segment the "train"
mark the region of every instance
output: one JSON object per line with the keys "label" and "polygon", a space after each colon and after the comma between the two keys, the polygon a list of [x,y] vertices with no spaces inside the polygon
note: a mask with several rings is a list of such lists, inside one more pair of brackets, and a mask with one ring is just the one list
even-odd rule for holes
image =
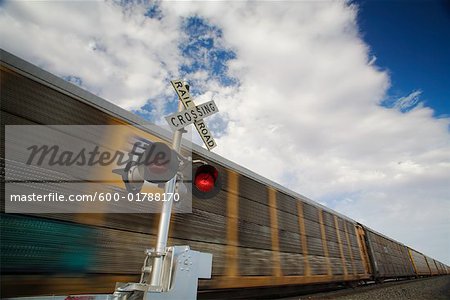
{"label": "train", "polygon": [[[450,267],[430,257],[345,216],[196,145],[192,145],[191,155],[216,167],[222,178],[221,190],[214,198],[204,199],[192,196],[191,213],[174,213],[170,223],[169,245],[189,245],[192,249],[213,254],[212,279],[199,280],[199,291],[229,291],[239,289],[316,285],[335,283],[357,283],[450,274]],[[25,142],[8,139],[6,127],[16,125],[118,125],[132,128],[134,133],[148,139],[170,143],[170,135],[161,128],[144,126],[147,122],[139,117],[8,52],[1,50],[1,133],[2,139],[0,162],[2,166],[1,261],[1,297],[17,297],[47,295],[107,294],[113,292],[116,282],[138,282],[145,250],[155,244],[159,216],[155,213],[127,212],[100,213],[95,211],[76,213],[47,212],[37,213],[7,213],[6,198],[8,179],[33,174],[37,180],[48,170],[31,169],[8,158],[5,144]],[[125,193],[126,189],[122,181],[113,180],[99,184],[107,190]],[[59,188],[67,180],[89,181],[56,172],[54,186]],[[110,135],[105,140],[118,140]],[[23,182],[27,185],[32,185],[29,180]],[[80,135],[79,140],[88,138]],[[97,136],[103,138],[103,132]]]}

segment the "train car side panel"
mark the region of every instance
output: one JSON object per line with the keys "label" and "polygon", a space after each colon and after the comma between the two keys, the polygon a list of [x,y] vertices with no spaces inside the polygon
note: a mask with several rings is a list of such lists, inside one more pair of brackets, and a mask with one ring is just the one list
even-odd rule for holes
{"label": "train car side panel", "polygon": [[374,264],[376,264],[378,273],[374,276],[381,278],[392,278],[414,276],[415,274],[411,260],[409,256],[407,247],[393,240],[387,238],[375,232],[370,229],[366,228],[367,237],[372,246]]}
{"label": "train car side panel", "polygon": [[426,259],[424,255],[410,248],[408,248],[409,253],[415,269],[416,274],[419,275],[423,276],[427,275],[431,275],[430,269],[427,263]]}

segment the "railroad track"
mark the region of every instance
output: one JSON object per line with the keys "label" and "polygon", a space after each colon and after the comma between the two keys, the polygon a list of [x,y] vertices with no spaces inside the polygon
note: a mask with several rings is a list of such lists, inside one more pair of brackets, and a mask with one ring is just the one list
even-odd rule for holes
{"label": "railroad track", "polygon": [[445,300],[450,299],[450,276],[418,278],[411,280],[393,280],[379,284],[373,282],[353,288],[345,288],[333,291],[325,292],[317,292],[309,294],[304,294],[286,298],[279,298],[279,300],[324,300],[328,299],[345,300],[367,300],[371,299],[396,300]]}

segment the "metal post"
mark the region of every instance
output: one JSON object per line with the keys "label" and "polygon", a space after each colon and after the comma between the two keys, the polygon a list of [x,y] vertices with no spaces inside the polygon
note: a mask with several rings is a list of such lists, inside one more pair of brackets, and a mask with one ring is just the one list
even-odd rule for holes
{"label": "metal post", "polygon": [[[166,249],[171,215],[173,200],[173,195],[175,191],[175,188],[177,179],[177,175],[176,175],[165,184],[165,193],[172,196],[169,201],[164,201],[160,218],[158,232],[156,248],[156,253],[164,253]],[[154,258],[153,263],[151,274],[151,286],[161,286],[162,273],[163,261],[163,256],[158,256]],[[175,130],[173,137],[173,141],[172,148],[177,152],[179,152],[183,133],[185,129]],[[182,102],[180,100],[178,108],[179,113],[184,109]]]}

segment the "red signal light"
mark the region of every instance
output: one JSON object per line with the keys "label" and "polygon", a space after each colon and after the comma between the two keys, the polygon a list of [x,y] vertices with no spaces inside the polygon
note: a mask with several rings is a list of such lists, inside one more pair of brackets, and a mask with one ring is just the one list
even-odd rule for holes
{"label": "red signal light", "polygon": [[207,173],[205,174],[199,174],[195,179],[194,185],[201,191],[205,192],[209,192],[214,186],[214,181],[215,181],[212,175]]}
{"label": "red signal light", "polygon": [[211,165],[204,164],[198,167],[193,172],[194,176],[193,181],[193,193],[196,197],[204,199],[210,198],[216,195],[220,191],[221,187],[221,180],[220,175],[217,169]]}

